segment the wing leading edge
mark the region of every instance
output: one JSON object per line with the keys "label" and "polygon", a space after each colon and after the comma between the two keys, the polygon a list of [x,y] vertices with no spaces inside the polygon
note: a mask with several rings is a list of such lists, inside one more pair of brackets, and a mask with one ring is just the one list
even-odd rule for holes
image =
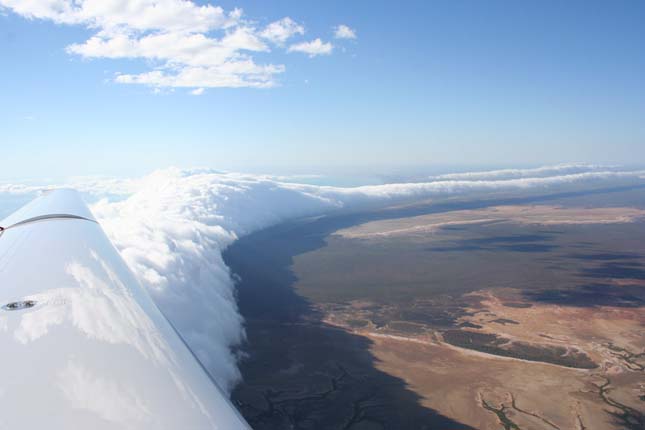
{"label": "wing leading edge", "polygon": [[5,230],[0,233],[0,374],[0,428],[97,429],[246,429],[250,428],[227,398],[216,386],[142,288],[76,192],[72,190],[55,190],[35,200],[1,222]]}

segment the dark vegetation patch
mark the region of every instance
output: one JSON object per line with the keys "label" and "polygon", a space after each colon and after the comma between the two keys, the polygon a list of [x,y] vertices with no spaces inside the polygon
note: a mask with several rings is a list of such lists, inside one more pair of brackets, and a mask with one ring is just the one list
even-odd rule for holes
{"label": "dark vegetation patch", "polygon": [[390,320],[391,319],[382,315],[374,315],[370,317],[371,322],[373,323],[376,328],[382,328],[386,326],[389,322]]}
{"label": "dark vegetation patch", "polygon": [[451,327],[455,325],[455,320],[461,316],[460,311],[442,310],[438,309],[434,312],[429,312],[423,309],[414,309],[412,310],[401,310],[395,313],[396,318],[406,321],[424,324],[435,327]]}
{"label": "dark vegetation patch", "polygon": [[[325,306],[325,311],[349,317],[348,324],[354,326],[359,323],[365,325],[371,321],[377,329],[382,328],[391,328],[398,323],[402,327],[422,327],[424,332],[427,328],[443,329],[452,328],[459,326],[458,319],[475,314],[466,310],[470,308],[476,308],[481,307],[482,296],[474,295],[456,297],[451,295],[440,295],[431,300],[425,299],[419,299],[401,303],[397,302],[372,306],[360,307],[360,315],[356,314],[356,309],[347,304],[329,306]],[[406,328],[400,330],[411,331]]]}
{"label": "dark vegetation patch", "polygon": [[395,321],[388,324],[388,329],[393,331],[411,335],[416,335],[424,333],[426,330],[424,326],[422,325],[400,321]]}
{"label": "dark vegetation patch", "polygon": [[535,345],[523,342],[511,342],[506,338],[494,334],[480,333],[463,330],[448,330],[443,333],[443,337],[446,342],[452,345],[495,355],[532,361],[549,363],[572,368],[591,369],[599,367],[584,353],[558,346],[549,346]]}
{"label": "dark vegetation patch", "polygon": [[451,231],[465,231],[468,229],[467,226],[453,226],[447,225],[441,227],[442,230]]}
{"label": "dark vegetation patch", "polygon": [[597,244],[595,242],[587,241],[578,241],[577,243],[569,245],[574,248],[581,248],[583,249],[592,247]]}
{"label": "dark vegetation patch", "polygon": [[644,257],[640,254],[634,253],[614,253],[607,252],[603,253],[591,253],[587,254],[583,253],[577,253],[565,255],[565,257],[581,260],[603,261],[618,260],[622,261],[627,260],[634,260],[639,259]]}
{"label": "dark vegetation patch", "polygon": [[460,324],[459,323],[459,327],[470,328],[481,329],[483,326],[469,322],[464,322]]}
{"label": "dark vegetation patch", "polygon": [[514,308],[529,308],[533,306],[533,305],[529,303],[515,302],[506,302],[502,304],[504,305],[503,306]]}
{"label": "dark vegetation patch", "polygon": [[630,279],[645,279],[645,270],[642,264],[632,262],[626,263],[608,262],[598,267],[585,269],[581,273],[582,275],[587,277],[602,278]]}
{"label": "dark vegetation patch", "polygon": [[512,324],[516,325],[520,324],[518,322],[510,319],[503,318],[499,318],[491,321],[492,322],[504,325],[508,324]]}
{"label": "dark vegetation patch", "polygon": [[544,303],[580,307],[608,306],[627,307],[636,307],[645,306],[645,288],[637,286],[617,286],[602,284],[590,284],[566,289],[549,289],[534,291],[524,291],[525,296],[532,301]]}
{"label": "dark vegetation patch", "polygon": [[550,252],[558,247],[555,245],[541,244],[517,244],[513,245],[508,245],[500,247],[507,251],[522,252],[526,252],[530,253],[535,252]]}
{"label": "dark vegetation patch", "polygon": [[518,234],[514,235],[504,235],[481,238],[472,239],[468,239],[471,243],[475,244],[486,245],[505,244],[514,243],[530,243],[541,242],[547,240],[551,240],[551,237],[545,234]]}
{"label": "dark vegetation patch", "polygon": [[478,246],[472,245],[456,245],[454,246],[442,246],[432,247],[426,248],[426,251],[433,252],[457,252],[472,251],[476,251],[483,250],[483,248]]}
{"label": "dark vegetation patch", "polygon": [[[465,301],[456,301],[455,304],[445,304],[441,299],[438,303],[422,302],[410,303],[403,305],[399,304],[387,306],[387,305],[368,310],[363,309],[362,320],[354,318],[348,321],[351,327],[357,327],[350,321],[361,321],[368,320],[372,322],[376,329],[388,328],[406,332],[411,334],[424,331],[428,328],[437,328],[441,329],[458,327],[457,320],[469,314],[466,310],[467,305]],[[337,311],[341,314],[347,314],[353,310],[346,307]]]}
{"label": "dark vegetation patch", "polygon": [[349,319],[351,320],[347,320],[347,324],[351,327],[354,328],[363,328],[367,326],[369,322],[370,321],[365,320],[355,319]]}

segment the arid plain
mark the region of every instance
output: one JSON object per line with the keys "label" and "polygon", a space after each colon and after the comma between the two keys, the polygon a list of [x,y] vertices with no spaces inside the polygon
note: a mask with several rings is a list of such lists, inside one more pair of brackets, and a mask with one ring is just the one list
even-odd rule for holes
{"label": "arid plain", "polygon": [[225,256],[240,277],[240,305],[248,323],[249,340],[242,368],[245,380],[233,397],[255,428],[366,428],[644,429],[645,422],[645,212],[640,189],[526,199],[495,199],[475,205],[447,202],[435,211],[435,203],[391,209],[386,214],[352,215],[330,220],[310,220],[271,229],[242,241]]}

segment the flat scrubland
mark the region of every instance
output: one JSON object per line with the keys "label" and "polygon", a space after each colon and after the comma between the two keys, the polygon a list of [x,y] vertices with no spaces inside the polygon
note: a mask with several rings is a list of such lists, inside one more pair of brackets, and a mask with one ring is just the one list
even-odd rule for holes
{"label": "flat scrubland", "polygon": [[[255,428],[337,428],[620,429],[645,429],[645,227],[642,205],[629,206],[629,195],[588,198],[452,210],[354,223],[334,222],[342,227],[321,229],[303,224],[254,237],[228,256],[234,270],[241,271],[240,306],[248,322],[249,343],[242,369],[245,380],[233,397]],[[251,250],[256,253],[252,262],[239,260]]]}

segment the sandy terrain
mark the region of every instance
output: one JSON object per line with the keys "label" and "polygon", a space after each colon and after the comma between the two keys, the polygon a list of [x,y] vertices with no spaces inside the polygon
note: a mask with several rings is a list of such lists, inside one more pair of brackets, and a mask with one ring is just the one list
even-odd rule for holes
{"label": "sandy terrain", "polygon": [[[593,362],[597,368],[587,369],[499,355],[445,342],[442,331],[423,324],[391,320],[384,327],[372,324],[375,304],[367,300],[353,302],[350,308],[323,306],[325,321],[373,340],[371,349],[377,360],[379,369],[405,380],[423,399],[424,405],[467,425],[484,429],[559,429],[644,429],[645,397],[645,312],[644,307],[612,300],[605,305],[566,302],[531,301],[520,288],[488,288],[463,295],[473,303],[456,322],[463,331],[487,335],[503,340],[502,349],[517,344],[548,349],[563,349]],[[597,208],[569,208],[547,205],[503,206],[372,222],[337,231],[336,234],[346,239],[359,239],[381,244],[390,240],[453,240],[461,235],[459,227],[467,227],[471,231],[496,224],[559,226],[623,224],[642,221],[645,211],[627,207]],[[602,263],[629,270],[600,272],[595,282],[602,281],[603,295],[608,288],[643,288],[645,282],[639,271],[630,276],[629,267],[641,267],[634,259],[631,263],[613,261],[621,256],[608,252],[594,257]],[[386,305],[381,305],[387,315],[396,314]],[[583,296],[586,300],[594,294],[593,288]]]}
{"label": "sandy terrain", "polygon": [[[415,336],[390,333],[386,330],[352,329],[343,323],[343,318],[354,318],[355,314],[333,314],[325,321],[338,325],[372,340],[372,351],[377,360],[379,369],[405,380],[414,391],[421,395],[424,405],[468,425],[484,429],[498,429],[501,422],[508,429],[525,428],[584,429],[639,428],[637,419],[642,419],[643,403],[641,396],[645,396],[645,314],[641,308],[623,309],[607,307],[590,309],[549,305],[535,305],[519,308],[520,302],[511,302],[514,306],[503,305],[509,295],[502,300],[491,291],[481,291],[474,294],[484,297],[483,308],[472,309],[474,315],[462,318],[464,322],[481,325],[481,329],[467,329],[487,333],[493,333],[515,340],[543,346],[564,346],[586,352],[600,367],[588,370],[498,356],[453,346],[442,341],[440,332],[431,331]],[[607,394],[601,394],[601,387],[606,383]],[[501,324],[500,320],[514,322]]]}
{"label": "sandy terrain", "polygon": [[645,210],[627,207],[595,208],[568,208],[546,205],[533,205],[527,206],[514,205],[510,206],[499,206],[483,209],[473,210],[453,211],[448,213],[425,215],[414,217],[371,222],[340,230],[334,233],[347,238],[368,238],[376,236],[389,236],[431,233],[446,227],[473,224],[479,224],[499,222],[509,222],[525,224],[557,225],[562,224],[604,224],[633,222],[645,218]]}

